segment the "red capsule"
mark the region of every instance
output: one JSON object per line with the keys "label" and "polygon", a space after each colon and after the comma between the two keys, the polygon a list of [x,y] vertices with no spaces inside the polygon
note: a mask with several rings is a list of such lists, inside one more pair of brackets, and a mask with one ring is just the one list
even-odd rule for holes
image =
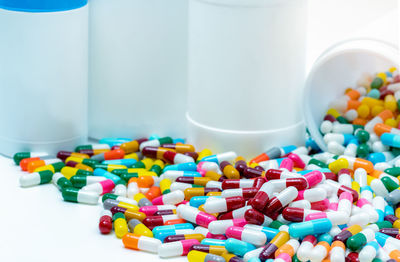
{"label": "red capsule", "polygon": [[186,152],[183,154],[191,157],[195,160],[193,161],[197,161],[199,154],[196,152]]}
{"label": "red capsule", "polygon": [[358,262],[360,261],[358,257],[358,253],[356,252],[352,252],[348,254],[345,259],[346,262]]}
{"label": "red capsule", "polygon": [[222,188],[223,190],[227,189],[240,188],[246,188],[254,187],[254,180],[250,179],[226,179],[222,181]]}
{"label": "red capsule", "polygon": [[120,145],[115,145],[111,147],[111,151],[112,150],[120,149]]}
{"label": "red capsule", "polygon": [[326,120],[332,122],[332,123],[337,121],[335,117],[329,114],[325,115],[325,116],[323,120]]}
{"label": "red capsule", "polygon": [[247,164],[246,161],[242,160],[238,160],[235,164],[235,168],[239,171],[239,173],[243,175],[244,169],[247,168]]}
{"label": "red capsule", "polygon": [[99,225],[99,229],[102,234],[108,234],[112,231],[113,225],[112,221],[111,212],[109,214],[105,214],[109,212],[105,211],[103,212],[105,212],[100,218]]}
{"label": "red capsule", "polygon": [[319,211],[308,209],[293,207],[285,207],[282,212],[282,215],[285,220],[293,222],[304,222],[307,215],[314,213],[319,212]]}
{"label": "red capsule", "polygon": [[307,180],[302,177],[297,177],[299,178],[289,178],[285,179],[286,183],[286,187],[294,186],[297,190],[303,190],[307,189],[308,185]]}
{"label": "red capsule", "polygon": [[268,226],[273,220],[273,219],[254,209],[250,209],[246,211],[244,217],[246,221],[250,224],[260,225],[264,226]]}
{"label": "red capsule", "polygon": [[180,218],[176,215],[166,215],[162,216],[148,216],[141,222],[145,225],[150,229],[152,230],[154,227],[159,226],[163,226],[166,221],[175,219],[179,219]]}
{"label": "red capsule", "polygon": [[326,179],[335,180],[333,181],[338,181],[338,177],[335,173],[331,172],[323,172],[323,175],[324,173]]}
{"label": "red capsule", "polygon": [[329,208],[329,203],[330,203],[328,199],[324,199],[324,200],[313,202],[311,202],[311,209],[315,210],[324,211]]}
{"label": "red capsule", "polygon": [[262,187],[261,186],[267,181],[264,177],[258,177],[254,179],[253,187],[258,189]]}
{"label": "red capsule", "polygon": [[267,207],[263,210],[265,214],[269,215],[270,214],[271,215],[280,211],[281,210],[290,203],[296,198],[298,194],[298,190],[294,187],[293,188],[292,186],[285,189],[276,196],[271,199]]}
{"label": "red capsule", "polygon": [[261,166],[255,166],[254,168],[260,171],[265,171],[265,169]]}
{"label": "red capsule", "polygon": [[243,197],[237,196],[233,196],[235,197],[229,197],[225,198],[226,202],[227,211],[229,211],[237,209],[245,206],[245,202],[246,203]]}

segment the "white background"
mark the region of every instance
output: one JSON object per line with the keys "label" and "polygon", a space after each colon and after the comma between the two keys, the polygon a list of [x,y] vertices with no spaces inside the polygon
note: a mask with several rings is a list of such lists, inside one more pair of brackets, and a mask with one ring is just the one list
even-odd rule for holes
{"label": "white background", "polygon": [[[143,261],[147,259],[153,261],[161,260],[156,255],[125,249],[121,241],[112,234],[105,236],[100,234],[98,230],[98,222],[101,206],[91,206],[64,202],[58,190],[51,184],[24,189],[19,187],[18,180],[21,173],[11,160],[0,156],[1,195],[0,228],[0,261],[69,261]],[[309,16],[310,20],[309,31],[308,69],[324,49],[338,41],[351,37],[367,36],[385,40],[397,44],[398,40],[398,24],[396,10],[396,0],[310,0]],[[167,261],[184,261],[186,258],[174,258]]]}

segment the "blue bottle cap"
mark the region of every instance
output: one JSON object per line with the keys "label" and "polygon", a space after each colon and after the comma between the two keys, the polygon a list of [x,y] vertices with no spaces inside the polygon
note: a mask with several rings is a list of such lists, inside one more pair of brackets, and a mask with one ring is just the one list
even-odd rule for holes
{"label": "blue bottle cap", "polygon": [[80,8],[87,5],[88,0],[0,0],[0,8],[8,10],[26,12],[51,12],[66,11]]}

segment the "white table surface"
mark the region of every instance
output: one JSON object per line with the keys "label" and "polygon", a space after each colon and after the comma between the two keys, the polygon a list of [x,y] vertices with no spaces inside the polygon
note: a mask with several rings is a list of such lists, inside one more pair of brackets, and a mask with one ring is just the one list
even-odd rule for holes
{"label": "white table surface", "polygon": [[102,209],[100,204],[95,206],[65,202],[57,188],[52,184],[41,185],[29,188],[20,188],[18,180],[22,173],[19,167],[15,166],[11,159],[0,156],[1,194],[0,229],[0,261],[4,262],[15,261],[55,261],[60,262],[85,261],[187,261],[185,257],[181,257],[169,259],[161,259],[155,254],[132,250],[123,248],[122,240],[115,237],[114,233],[107,235],[101,235],[98,228],[99,215]]}

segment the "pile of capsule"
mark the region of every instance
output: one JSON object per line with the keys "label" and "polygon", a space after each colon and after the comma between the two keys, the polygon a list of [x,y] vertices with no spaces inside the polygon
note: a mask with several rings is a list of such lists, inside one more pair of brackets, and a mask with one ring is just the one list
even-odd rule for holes
{"label": "pile of capsule", "polygon": [[62,197],[65,201],[89,204],[101,204],[103,208],[98,227],[102,234],[114,233],[126,248],[156,253],[162,258],[186,256],[190,262],[215,261],[219,262],[300,261],[359,261],[363,262],[400,261],[400,162],[397,151],[400,146],[400,129],[396,128],[399,112],[396,99],[400,97],[400,77],[393,68],[387,72],[361,78],[354,89],[348,89],[345,95],[333,103],[321,125],[321,130],[328,145],[328,152],[321,152],[310,138],[306,143],[306,147],[289,146],[272,148],[248,161],[234,152],[214,154],[208,149],[198,151],[184,140],[153,136],[148,139],[105,138],[94,144],[78,146],[74,152],[60,151],[55,157],[42,153],[30,153],[22,152],[15,154],[14,161],[26,172],[20,178],[20,184],[23,188],[52,182],[61,192]]}

